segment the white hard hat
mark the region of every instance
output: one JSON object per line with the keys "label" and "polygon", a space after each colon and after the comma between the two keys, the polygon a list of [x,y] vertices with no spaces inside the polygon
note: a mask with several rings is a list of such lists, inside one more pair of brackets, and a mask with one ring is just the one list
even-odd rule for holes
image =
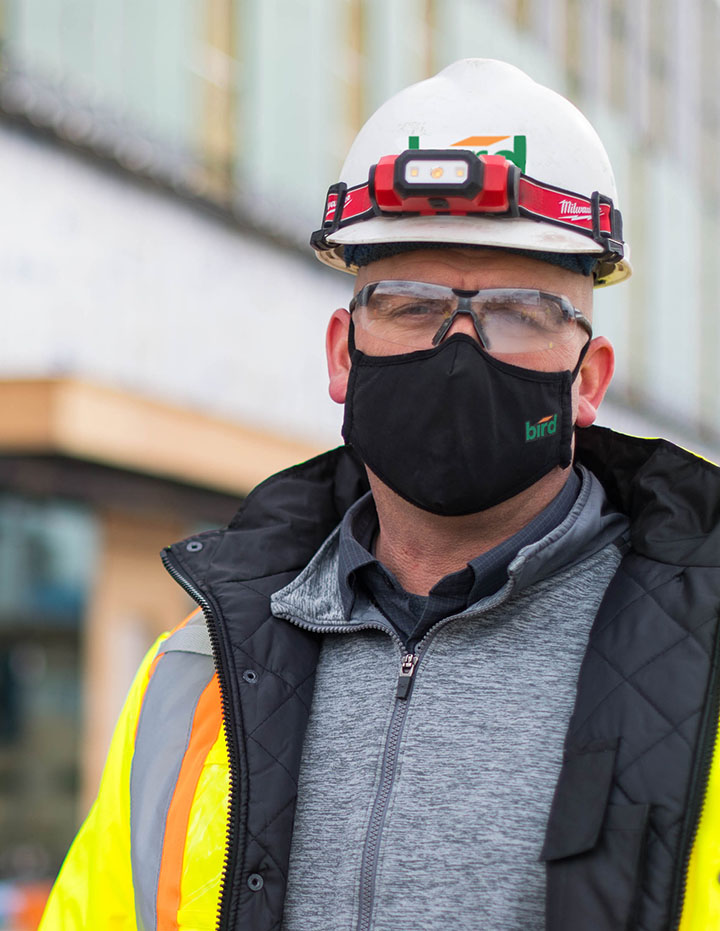
{"label": "white hard hat", "polygon": [[[574,105],[557,93],[533,81],[527,74],[510,64],[488,59],[465,59],[452,64],[433,77],[403,90],[380,107],[360,130],[343,165],[340,184],[331,186],[321,228],[311,237],[319,259],[332,267],[356,273],[357,267],[347,266],[342,253],[346,245],[415,242],[481,245],[542,252],[599,255],[595,284],[619,283],[632,273],[623,238],[615,182],[608,156],[595,130]],[[516,198],[519,184],[519,206],[495,216],[477,207],[478,213],[439,209],[430,215],[401,209],[394,216],[379,208],[373,187],[374,167],[384,158],[406,153],[404,165],[415,150],[422,157],[429,148],[436,158],[468,158],[468,151],[477,156],[502,156],[510,163]],[[543,196],[552,209],[526,209]]]}

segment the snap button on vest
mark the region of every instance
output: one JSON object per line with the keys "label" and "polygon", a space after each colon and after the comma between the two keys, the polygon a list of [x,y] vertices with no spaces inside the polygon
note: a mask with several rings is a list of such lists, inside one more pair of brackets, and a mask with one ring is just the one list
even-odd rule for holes
{"label": "snap button on vest", "polygon": [[263,888],[264,882],[263,878],[260,874],[254,873],[248,877],[247,884],[250,889],[255,892],[259,891]]}
{"label": "snap button on vest", "polygon": [[242,677],[244,681],[250,684],[255,684],[258,680],[258,675],[255,671],[251,669],[247,669],[242,673]]}

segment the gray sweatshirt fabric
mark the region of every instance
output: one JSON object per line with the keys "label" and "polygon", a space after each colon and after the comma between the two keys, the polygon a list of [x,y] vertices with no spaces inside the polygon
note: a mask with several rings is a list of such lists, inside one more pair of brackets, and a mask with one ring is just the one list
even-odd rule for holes
{"label": "gray sweatshirt fabric", "polygon": [[521,550],[509,566],[507,583],[501,590],[435,625],[418,645],[413,686],[407,699],[396,698],[403,648],[391,625],[370,602],[358,597],[348,620],[343,613],[337,574],[337,532],[326,541],[307,568],[272,600],[273,614],[324,634],[310,718],[303,749],[283,931],[479,931],[541,931],[544,926],[544,869],[539,857],[587,636],[606,588],[621,559],[616,541],[627,531],[626,519],[610,509],[598,481],[585,470],[579,497],[565,520],[542,540]]}

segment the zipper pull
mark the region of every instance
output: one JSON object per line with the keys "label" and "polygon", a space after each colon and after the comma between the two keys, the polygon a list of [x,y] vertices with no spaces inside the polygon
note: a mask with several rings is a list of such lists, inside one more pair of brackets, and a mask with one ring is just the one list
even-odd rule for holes
{"label": "zipper pull", "polygon": [[402,656],[400,674],[398,679],[396,697],[399,699],[406,699],[410,691],[416,666],[419,658],[417,654],[409,653]]}

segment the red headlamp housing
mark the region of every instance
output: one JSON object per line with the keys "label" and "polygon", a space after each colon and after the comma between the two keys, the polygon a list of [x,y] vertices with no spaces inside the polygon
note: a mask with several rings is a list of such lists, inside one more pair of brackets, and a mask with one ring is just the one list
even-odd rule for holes
{"label": "red headlamp housing", "polygon": [[516,166],[502,156],[483,155],[478,157],[472,152],[460,150],[407,150],[401,154],[382,157],[371,171],[368,188],[371,202],[379,213],[410,213],[424,215],[447,213],[451,215],[465,215],[469,213],[516,214],[517,188],[520,173]]}

